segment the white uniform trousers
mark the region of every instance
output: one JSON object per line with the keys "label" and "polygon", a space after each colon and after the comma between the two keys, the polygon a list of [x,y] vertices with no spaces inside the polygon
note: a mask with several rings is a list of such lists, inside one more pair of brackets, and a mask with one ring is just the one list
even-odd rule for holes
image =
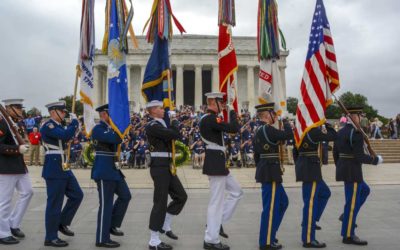
{"label": "white uniform trousers", "polygon": [[[205,232],[205,236],[204,240],[208,243],[216,244],[220,242],[219,235],[220,228],[222,224],[226,223],[232,216],[236,208],[239,201],[243,195],[243,192],[239,184],[233,176],[230,174],[226,176],[209,176],[210,192],[210,199],[208,207],[207,216],[207,227]],[[229,192],[228,193],[227,197],[225,197],[225,191]]]}
{"label": "white uniform trousers", "polygon": [[[30,178],[28,174],[6,175],[0,175],[0,238],[11,236],[10,228],[19,228],[23,217],[28,207],[30,201],[33,195],[33,191],[31,182]],[[12,199],[14,195],[14,191],[16,188],[18,195],[14,208],[12,205]]]}

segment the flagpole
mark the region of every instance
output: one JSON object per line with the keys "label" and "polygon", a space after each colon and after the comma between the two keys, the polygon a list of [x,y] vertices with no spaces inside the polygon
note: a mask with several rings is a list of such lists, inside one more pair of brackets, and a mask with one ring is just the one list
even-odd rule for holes
{"label": "flagpole", "polygon": [[[172,111],[174,109],[172,100],[171,81],[171,73],[170,69],[168,69],[167,74],[168,92],[169,106],[169,110]],[[175,161],[175,140],[172,140],[172,164],[170,168],[171,174],[175,176],[177,171]]]}
{"label": "flagpole", "polygon": [[[78,85],[78,81],[81,73],[80,65],[77,65],[76,68],[75,82],[74,87],[74,91],[72,99],[72,108],[71,113],[75,113],[76,105],[76,98]],[[63,166],[63,170],[66,171],[70,170],[70,163],[69,163],[71,155],[70,151],[72,143],[72,140],[68,142],[67,152],[66,159]]]}

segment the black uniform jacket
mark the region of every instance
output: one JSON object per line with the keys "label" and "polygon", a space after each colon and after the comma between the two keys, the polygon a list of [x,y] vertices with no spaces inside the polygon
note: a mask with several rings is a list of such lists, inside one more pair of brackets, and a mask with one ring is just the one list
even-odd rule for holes
{"label": "black uniform jacket", "polygon": [[0,115],[0,174],[24,174],[28,172],[23,158],[23,155],[19,153],[19,147],[16,143],[13,136],[11,131],[7,124],[6,120]]}
{"label": "black uniform jacket", "polygon": [[147,124],[145,129],[149,145],[149,150],[151,154],[156,152],[160,153],[165,152],[169,153],[169,157],[160,157],[152,156],[151,159],[150,167],[169,167],[172,161],[172,140],[176,140],[180,138],[179,127],[179,123],[177,120],[173,120],[169,128],[164,127],[161,122],[154,119]]}
{"label": "black uniform jacket", "polygon": [[275,182],[282,182],[282,174],[281,165],[279,157],[279,142],[282,141],[293,139],[293,132],[288,122],[284,122],[284,130],[279,130],[272,126],[264,124],[258,128],[253,142],[254,144],[254,157],[256,165],[256,173],[255,177],[256,181],[261,183],[277,181]]}
{"label": "black uniform jacket", "polygon": [[229,174],[229,171],[226,166],[225,150],[221,150],[209,149],[207,147],[210,142],[219,146],[224,147],[223,132],[232,133],[236,133],[240,130],[240,126],[237,120],[237,115],[235,111],[231,110],[230,113],[230,122],[228,123],[224,122],[219,118],[215,112],[209,110],[207,114],[202,117],[200,123],[200,133],[206,145],[205,158],[203,168],[203,174],[213,176],[218,176],[220,175],[225,176]]}
{"label": "black uniform jacket", "polygon": [[297,150],[297,155],[295,163],[296,181],[310,182],[322,180],[321,165],[320,158],[318,152],[319,143],[323,141],[333,141],[336,139],[337,133],[330,125],[326,125],[326,134],[319,128],[313,128],[308,132],[304,138],[302,143]]}
{"label": "black uniform jacket", "polygon": [[355,129],[351,124],[347,124],[338,132],[338,136],[334,144],[333,153],[334,160],[336,165],[336,181],[353,182],[363,182],[362,164],[370,164],[377,165],[379,158],[370,156],[364,153],[364,142],[362,134]]}

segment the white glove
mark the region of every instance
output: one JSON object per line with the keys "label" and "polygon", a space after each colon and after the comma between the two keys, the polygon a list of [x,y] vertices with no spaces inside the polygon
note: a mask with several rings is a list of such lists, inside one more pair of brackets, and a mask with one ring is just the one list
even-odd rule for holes
{"label": "white glove", "polygon": [[69,113],[70,117],[71,120],[75,120],[73,119],[77,120],[77,115],[74,113]]}
{"label": "white glove", "polygon": [[380,155],[376,156],[378,157],[378,165],[383,163],[383,157]]}
{"label": "white glove", "polygon": [[20,154],[26,154],[24,153],[28,152],[29,148],[29,145],[27,145],[23,144],[25,145],[21,145],[20,144],[19,149]]}
{"label": "white glove", "polygon": [[168,114],[170,118],[175,118],[176,116],[176,112],[174,111],[168,111]]}

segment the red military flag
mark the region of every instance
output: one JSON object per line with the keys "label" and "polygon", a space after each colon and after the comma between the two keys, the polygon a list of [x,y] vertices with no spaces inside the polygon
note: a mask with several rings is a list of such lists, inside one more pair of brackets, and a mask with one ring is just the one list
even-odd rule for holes
{"label": "red military flag", "polygon": [[[232,105],[235,111],[239,112],[238,105],[237,90],[235,74],[238,68],[236,55],[232,39],[231,27],[235,25],[234,0],[219,0],[219,36],[218,45],[219,79],[219,91],[225,93],[224,98],[228,105]],[[228,113],[224,110],[224,119],[228,121]]]}

